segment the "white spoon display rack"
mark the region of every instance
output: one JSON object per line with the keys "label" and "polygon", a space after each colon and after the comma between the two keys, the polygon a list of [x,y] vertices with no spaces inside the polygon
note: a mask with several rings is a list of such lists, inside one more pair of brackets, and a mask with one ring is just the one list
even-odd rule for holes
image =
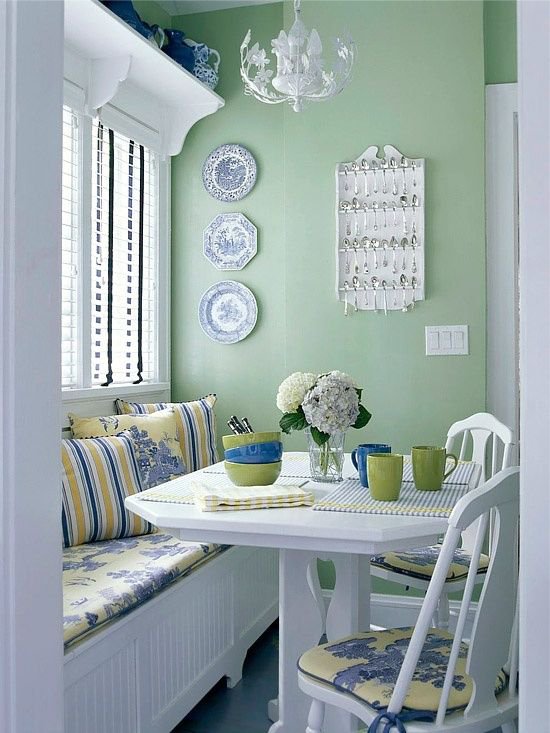
{"label": "white spoon display rack", "polygon": [[378,146],[370,146],[354,161],[339,163],[336,168],[336,296],[344,305],[345,316],[360,309],[386,313],[393,310],[406,312],[413,309],[418,301],[424,300],[425,223],[424,219],[425,203],[425,159],[407,157],[391,145],[384,145],[384,156],[378,157]]}

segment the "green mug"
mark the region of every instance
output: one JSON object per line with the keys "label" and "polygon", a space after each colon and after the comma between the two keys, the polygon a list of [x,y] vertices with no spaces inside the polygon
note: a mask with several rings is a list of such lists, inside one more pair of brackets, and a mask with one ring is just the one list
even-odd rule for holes
{"label": "green mug", "polygon": [[[412,463],[413,477],[415,485],[418,490],[429,491],[437,491],[441,489],[443,482],[456,468],[458,464],[458,459],[453,454],[447,453],[446,449],[441,447],[427,446],[416,446],[412,448]],[[445,470],[447,458],[451,458],[454,462],[454,466],[445,474]]]}
{"label": "green mug", "polygon": [[372,453],[367,456],[367,469],[369,490],[372,498],[379,501],[397,501],[399,496],[402,483],[403,469],[403,455],[392,453]]}

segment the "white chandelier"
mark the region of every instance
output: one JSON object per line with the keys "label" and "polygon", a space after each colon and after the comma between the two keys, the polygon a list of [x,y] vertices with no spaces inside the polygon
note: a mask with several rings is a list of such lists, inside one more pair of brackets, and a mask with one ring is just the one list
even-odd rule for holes
{"label": "white chandelier", "polygon": [[288,101],[296,112],[301,111],[305,101],[323,101],[340,93],[349,82],[355,55],[355,44],[351,38],[334,38],[333,42],[336,59],[332,69],[327,70],[321,54],[323,49],[319,34],[314,28],[310,33],[300,18],[300,0],[294,0],[295,21],[287,36],[284,30],[280,31],[278,37],[271,41],[272,51],[277,59],[277,72],[272,80],[273,70],[266,68],[270,62],[265,51],[256,43],[249,49],[251,34],[249,29],[240,48],[241,58],[241,75],[246,93],[265,103],[272,104]]}

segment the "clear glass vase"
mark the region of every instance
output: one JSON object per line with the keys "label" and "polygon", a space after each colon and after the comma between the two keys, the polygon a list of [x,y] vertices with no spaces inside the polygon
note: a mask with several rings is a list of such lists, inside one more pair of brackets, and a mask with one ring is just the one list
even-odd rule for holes
{"label": "clear glass vase", "polygon": [[320,446],[316,443],[311,434],[311,430],[307,428],[306,432],[308,440],[308,444],[310,463],[311,479],[318,482],[337,482],[342,481],[342,473],[344,458],[344,452],[345,432],[337,432],[330,436],[328,441]]}

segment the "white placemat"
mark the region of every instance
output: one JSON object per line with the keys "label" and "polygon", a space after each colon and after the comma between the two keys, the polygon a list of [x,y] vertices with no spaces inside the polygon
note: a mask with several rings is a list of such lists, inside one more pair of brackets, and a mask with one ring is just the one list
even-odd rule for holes
{"label": "white placemat", "polygon": [[343,480],[340,485],[313,506],[313,510],[374,514],[437,517],[445,518],[450,515],[455,504],[467,491],[467,487],[463,485],[456,485],[445,487],[438,491],[418,491],[411,482],[402,483],[399,500],[394,502],[378,501],[371,498],[369,490],[361,485],[359,481],[354,479]]}
{"label": "white placemat", "polygon": [[[468,486],[469,484],[476,466],[474,462],[459,461],[457,468],[453,471],[449,477],[443,482],[443,486],[452,485],[464,485]],[[410,458],[404,459],[403,474],[403,482],[413,482],[412,462]],[[451,460],[447,462],[446,470],[449,470],[452,466],[454,462]]]}
{"label": "white placemat", "polygon": [[[194,495],[190,481],[184,477],[175,479],[160,486],[146,490],[136,495],[138,499],[146,501],[151,501],[171,503],[194,504]],[[213,489],[237,488],[227,477],[225,473],[221,475],[209,475],[205,482]],[[307,481],[298,481],[294,478],[280,477],[276,483],[279,485],[296,485],[303,486]]]}

